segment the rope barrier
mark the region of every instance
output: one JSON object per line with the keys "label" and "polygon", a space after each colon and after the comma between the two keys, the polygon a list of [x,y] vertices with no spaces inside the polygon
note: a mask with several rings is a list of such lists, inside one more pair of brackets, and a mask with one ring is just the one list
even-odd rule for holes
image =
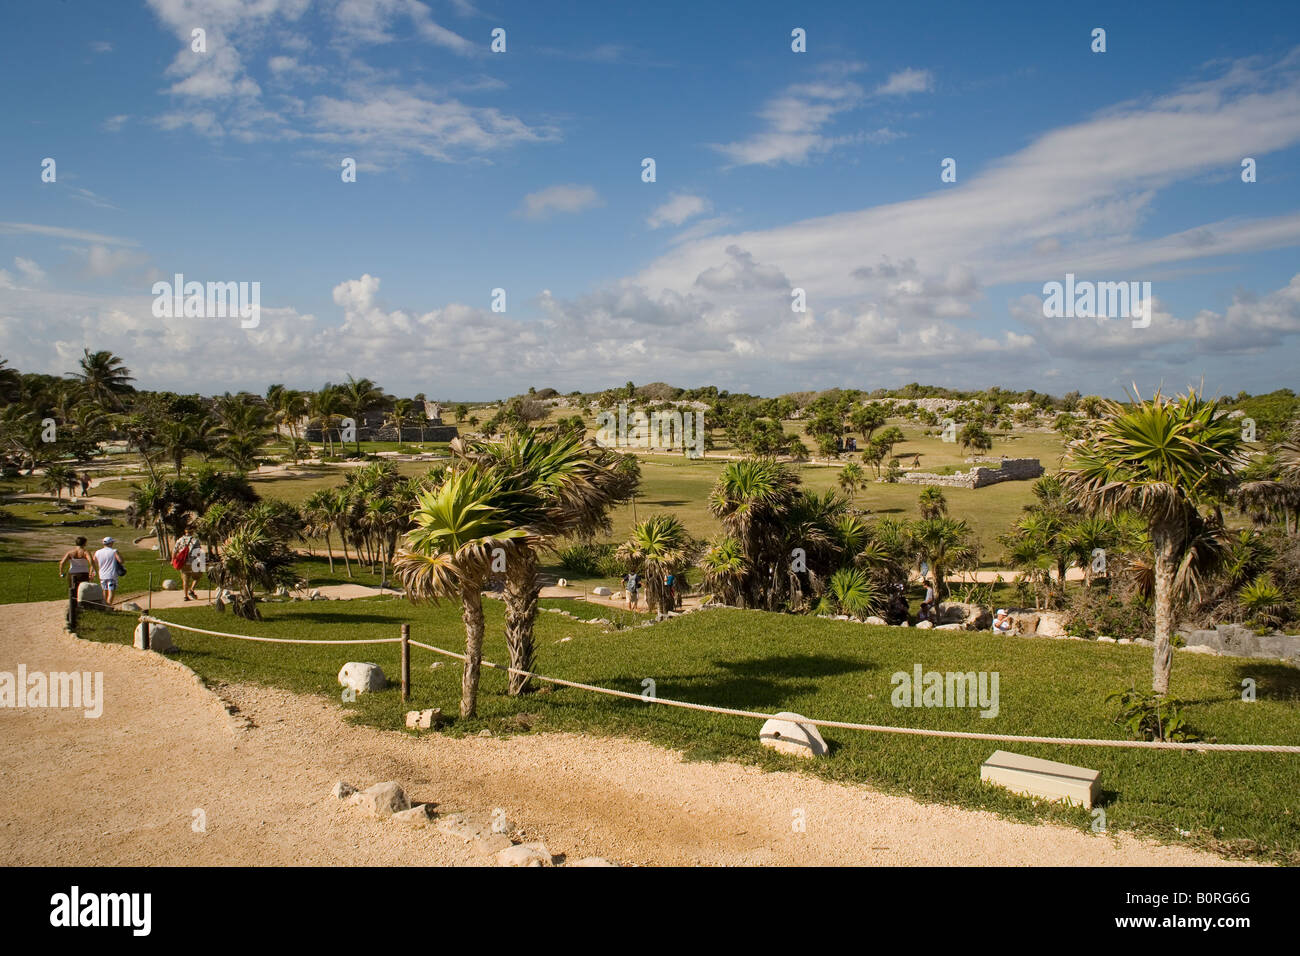
{"label": "rope barrier", "polygon": [[213,636],[256,642],[313,645],[348,645],[400,643],[401,638],[347,640],[314,640],[282,639],[244,635],[209,630],[171,623],[148,615],[142,615],[140,620],[152,623],[161,624],[170,628]]}
{"label": "rope barrier", "polygon": [[[1264,753],[1300,753],[1300,746],[1257,744],[1231,744],[1161,741],[1137,741],[1029,736],[925,729],[802,718],[795,723],[831,728],[906,735],[1006,742],[1147,749]],[[788,720],[775,714],[721,707],[665,698],[653,697],[548,676],[482,660],[481,666],[558,685],[632,700],[712,713],[762,720]],[[174,624],[144,614],[140,619],[207,635],[271,643],[332,645],[359,644],[400,643],[400,638],[347,641],[319,641],[257,637],[212,631]],[[465,662],[466,655],[440,648],[411,639],[409,645]]]}

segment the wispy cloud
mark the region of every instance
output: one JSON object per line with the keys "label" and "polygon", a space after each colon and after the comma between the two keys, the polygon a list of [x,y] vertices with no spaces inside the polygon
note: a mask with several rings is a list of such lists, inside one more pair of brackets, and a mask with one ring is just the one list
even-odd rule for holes
{"label": "wispy cloud", "polygon": [[929,70],[915,69],[908,68],[891,74],[886,82],[877,87],[874,93],[879,96],[892,96],[926,92],[933,88],[933,75]]}
{"label": "wispy cloud", "polygon": [[743,140],[725,144],[715,144],[713,148],[725,155],[736,166],[753,165],[802,164],[815,154],[826,152],[847,138],[828,136],[822,131],[837,115],[854,108],[864,100],[864,90],[857,83],[846,81],[828,81],[793,85],[767,103],[758,114],[765,123],[765,129]]}
{"label": "wispy cloud", "polygon": [[711,205],[708,200],[701,196],[684,193],[674,195],[667,201],[654,209],[646,220],[647,226],[653,230],[666,226],[679,226],[687,220],[710,211]]}
{"label": "wispy cloud", "polygon": [[137,246],[137,242],[129,239],[69,228],[27,223],[9,222],[0,222],[0,233],[33,235],[85,242],[124,246]]}
{"label": "wispy cloud", "polygon": [[552,186],[526,195],[517,213],[525,218],[535,220],[545,219],[556,213],[575,213],[604,204],[594,187],[574,184]]}

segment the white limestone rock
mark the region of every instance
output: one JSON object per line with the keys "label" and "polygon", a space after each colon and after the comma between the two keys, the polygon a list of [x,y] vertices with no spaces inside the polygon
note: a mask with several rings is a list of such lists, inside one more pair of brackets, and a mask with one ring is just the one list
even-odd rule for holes
{"label": "white limestone rock", "polygon": [[[169,629],[164,625],[154,623],[150,625],[150,650],[162,653],[176,650],[176,646],[172,640]],[[143,624],[137,624],[134,633],[134,646],[138,649],[143,649]]]}
{"label": "white limestone rock", "polygon": [[338,683],[342,686],[349,688],[358,693],[378,691],[383,689],[388,685],[384,674],[379,666],[373,663],[365,662],[348,662],[343,666],[338,675]]}
{"label": "white limestone rock", "polygon": [[385,819],[399,812],[411,809],[410,802],[399,784],[393,781],[377,783],[363,791],[356,792],[350,797],[351,801],[369,815],[377,819]]}
{"label": "white limestone rock", "polygon": [[762,745],[775,749],[780,752],[808,758],[825,755],[829,749],[816,726],[806,723],[807,718],[793,712],[782,712],[764,723],[760,729],[759,739]]}

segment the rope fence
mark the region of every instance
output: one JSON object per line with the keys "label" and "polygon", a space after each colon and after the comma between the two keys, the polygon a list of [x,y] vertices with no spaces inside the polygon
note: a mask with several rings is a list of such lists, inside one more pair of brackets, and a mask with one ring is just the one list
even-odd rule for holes
{"label": "rope fence", "polygon": [[[1260,744],[1232,744],[1164,741],[1137,741],[996,734],[888,726],[800,717],[795,723],[838,729],[906,735],[1004,742],[1145,749],[1300,754],[1300,746]],[[724,715],[761,720],[788,720],[776,714],[721,707],[640,694],[551,677],[483,660],[480,666],[565,687],[643,702]],[[257,637],[215,631],[175,624],[143,614],[140,620],[195,633],[257,642],[314,645],[352,645],[402,643],[465,662],[466,655],[405,638],[369,639],[350,641],[331,641]]]}

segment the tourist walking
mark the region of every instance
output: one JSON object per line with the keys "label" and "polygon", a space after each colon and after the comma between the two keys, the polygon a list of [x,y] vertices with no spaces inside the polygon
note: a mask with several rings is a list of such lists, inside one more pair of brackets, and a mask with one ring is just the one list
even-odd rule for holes
{"label": "tourist walking", "polygon": [[88,472],[83,472],[80,478],[81,497],[88,497],[91,483],[91,479]]}
{"label": "tourist walking", "polygon": [[70,578],[70,588],[72,592],[76,593],[82,583],[88,582],[91,578],[92,570],[92,556],[85,549],[87,542],[86,537],[76,537],[75,545],[64,554],[59,563],[59,570],[60,578],[65,577],[65,564]]}
{"label": "tourist walking", "polygon": [[118,552],[114,547],[115,539],[110,536],[103,539],[103,547],[93,555],[97,565],[99,581],[104,592],[106,603],[111,609],[120,577],[125,574],[126,568]]}
{"label": "tourist walking", "polygon": [[192,524],[181,537],[175,541],[171,565],[181,573],[183,598],[186,602],[199,599],[195,590],[204,566],[202,555],[203,551],[202,543],[193,533]]}

